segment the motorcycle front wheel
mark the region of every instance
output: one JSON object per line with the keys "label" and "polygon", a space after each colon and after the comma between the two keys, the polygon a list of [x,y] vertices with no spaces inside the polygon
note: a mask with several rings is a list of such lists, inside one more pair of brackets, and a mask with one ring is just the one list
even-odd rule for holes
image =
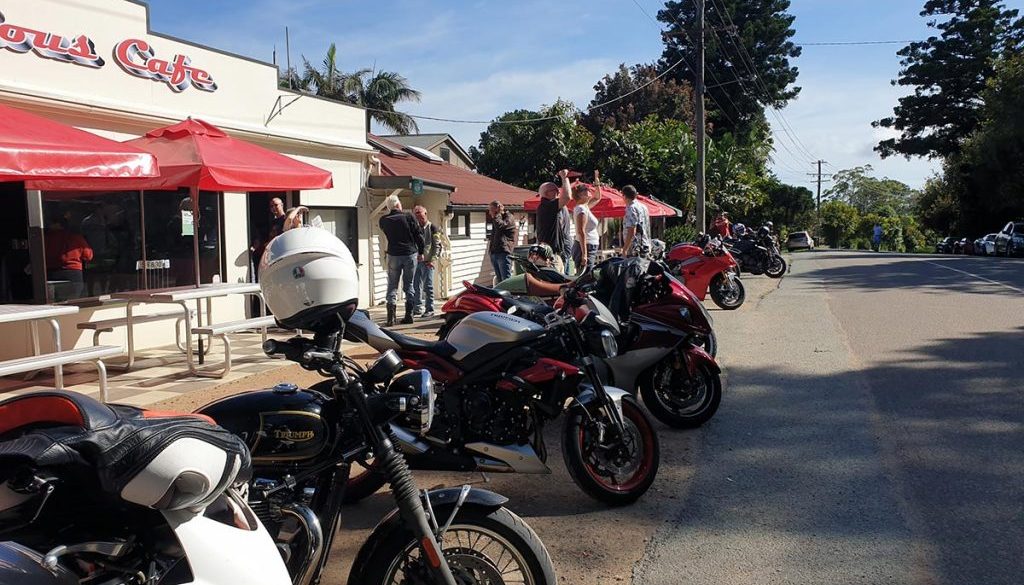
{"label": "motorcycle front wheel", "polygon": [[[491,511],[466,505],[459,512],[442,539],[441,547],[456,582],[462,585],[556,585],[557,581],[551,559],[539,537],[520,517],[503,507]],[[359,583],[369,585],[392,585],[433,582],[422,557],[419,544],[411,531],[399,530],[391,533],[375,546],[361,573]],[[440,518],[445,519],[444,511],[438,511]]]}
{"label": "motorcycle front wheel", "polygon": [[766,275],[771,278],[781,278],[786,273],[787,265],[786,260],[777,254],[771,261],[768,267],[765,271]]}
{"label": "motorcycle front wheel", "polygon": [[643,374],[640,381],[640,392],[645,405],[658,420],[674,428],[696,428],[711,419],[718,409],[722,395],[722,386],[719,374],[704,366],[699,366],[691,377],[685,365],[675,368],[669,360],[664,360]]}
{"label": "motorcycle front wheel", "polygon": [[743,283],[737,278],[728,279],[722,274],[718,274],[712,281],[709,286],[709,292],[714,303],[720,308],[724,310],[734,310],[739,308],[743,303],[745,299],[745,289]]}
{"label": "motorcycle front wheel", "polygon": [[617,506],[629,504],[640,498],[653,484],[660,462],[660,445],[651,419],[633,396],[623,396],[622,403],[625,437],[612,439],[611,422],[601,408],[587,411],[577,406],[569,412],[563,431],[562,445],[563,457],[572,479],[588,495],[609,505]]}

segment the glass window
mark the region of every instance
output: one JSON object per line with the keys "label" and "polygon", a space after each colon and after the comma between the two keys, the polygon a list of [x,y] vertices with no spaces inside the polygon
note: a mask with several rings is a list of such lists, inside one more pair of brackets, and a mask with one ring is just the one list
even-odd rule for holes
{"label": "glass window", "polygon": [[140,209],[138,192],[45,192],[43,196],[44,237],[47,296],[48,303],[103,295],[116,292],[140,288],[136,266],[141,259]]}
{"label": "glass window", "polygon": [[147,288],[159,288],[195,284],[195,271],[193,239],[198,234],[199,243],[200,281],[205,283],[212,282],[214,275],[221,275],[220,224],[220,195],[214,192],[201,192],[199,198],[199,217],[197,222],[193,216],[191,199],[187,191],[146,191],[144,195],[145,239]]}
{"label": "glass window", "polygon": [[356,208],[337,208],[311,207],[309,213],[310,223],[316,226],[316,218],[319,217],[322,227],[340,239],[347,246],[356,262],[359,263],[358,250],[358,217]]}
{"label": "glass window", "polygon": [[466,211],[467,212],[455,212],[450,222],[449,231],[449,238],[466,238],[470,237],[470,212]]}
{"label": "glass window", "polygon": [[440,149],[440,156],[445,162],[450,162],[451,154],[451,150],[445,146]]}

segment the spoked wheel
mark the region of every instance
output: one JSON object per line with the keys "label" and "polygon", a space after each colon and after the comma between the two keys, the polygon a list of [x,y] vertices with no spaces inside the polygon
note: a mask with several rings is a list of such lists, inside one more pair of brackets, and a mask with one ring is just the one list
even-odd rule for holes
{"label": "spoked wheel", "polygon": [[720,375],[704,365],[697,367],[694,375],[690,376],[685,364],[679,364],[678,368],[674,367],[673,360],[664,360],[644,373],[640,383],[640,391],[646,406],[657,419],[675,428],[696,428],[712,418],[720,405],[722,390]]}
{"label": "spoked wheel", "polygon": [[573,408],[565,424],[562,443],[563,457],[572,478],[581,489],[594,498],[611,505],[624,505],[634,502],[648,490],[655,479],[660,461],[660,445],[650,417],[632,396],[623,396],[622,401],[625,436],[617,437],[610,420],[600,409],[585,411],[581,408]]}
{"label": "spoked wheel", "polygon": [[722,274],[719,274],[714,277],[709,286],[709,291],[713,301],[717,306],[724,310],[734,310],[740,307],[743,303],[745,299],[745,289],[742,283],[738,277],[728,278]]}
{"label": "spoked wheel", "polygon": [[[505,508],[500,508],[491,512],[468,506],[460,510],[455,520],[442,538],[442,550],[458,585],[557,585],[550,557],[539,538],[523,520]],[[372,557],[367,559],[365,572],[359,582],[369,585],[401,585],[435,582],[426,569],[419,544],[408,531],[396,531],[377,546]]]}
{"label": "spoked wheel", "polygon": [[775,255],[770,262],[764,273],[771,278],[781,278],[785,273],[787,269],[787,264],[784,258],[779,255]]}

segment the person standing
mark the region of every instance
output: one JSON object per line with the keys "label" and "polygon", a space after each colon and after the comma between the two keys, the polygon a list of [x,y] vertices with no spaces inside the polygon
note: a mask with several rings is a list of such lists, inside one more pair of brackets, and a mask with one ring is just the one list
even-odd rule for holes
{"label": "person standing", "polygon": [[587,186],[581,183],[576,185],[573,190],[573,197],[575,204],[573,214],[576,237],[573,243],[572,257],[576,266],[576,274],[582,274],[585,269],[594,267],[599,241],[598,220],[590,209],[602,199],[599,171],[595,171],[595,177],[593,191]]}
{"label": "person standing", "polygon": [[[93,250],[83,236],[69,230],[67,218],[62,216],[50,221],[50,226],[45,235],[45,256],[47,272],[47,280],[55,282],[52,302],[84,298],[85,288],[83,274],[84,264],[92,260],[94,256]],[[64,294],[57,293],[64,290]]]}
{"label": "person standing", "polygon": [[876,252],[880,251],[880,247],[882,239],[883,233],[883,229],[881,225],[876,223],[873,228],[873,234],[872,238],[873,248]]}
{"label": "person standing", "polygon": [[405,315],[401,321],[404,325],[413,323],[413,307],[414,289],[413,282],[417,261],[423,259],[425,248],[423,233],[413,216],[403,212],[401,203],[397,195],[389,195],[384,202],[389,213],[379,219],[379,225],[386,243],[384,247],[387,257],[387,290],[386,299],[387,317],[386,326],[393,326],[396,321],[398,287],[401,282],[405,296]]}
{"label": "person standing", "polygon": [[635,187],[629,184],[623,188],[622,192],[627,202],[623,223],[623,256],[646,256],[650,250],[650,222],[648,210],[638,199],[638,193]]}
{"label": "person standing", "polygon": [[270,200],[270,207],[271,221],[269,233],[266,242],[268,242],[285,231],[284,226],[286,215],[285,207],[282,198],[275,197]]}
{"label": "person standing", "polygon": [[731,225],[728,213],[726,212],[720,212],[716,217],[709,232],[709,236],[713,237],[717,236],[722,239],[731,238]]}
{"label": "person standing", "polygon": [[420,204],[413,208],[413,215],[422,232],[425,248],[422,260],[417,263],[415,271],[413,301],[414,306],[413,316],[433,317],[435,262],[441,251],[441,234],[437,226],[428,220],[428,214],[426,208]]}
{"label": "person standing", "polygon": [[560,232],[562,247],[558,252],[560,258],[563,266],[563,274],[566,276],[571,276],[573,272],[572,258],[573,240],[571,226],[573,222],[573,216],[566,205],[559,210],[558,220],[558,224]]}
{"label": "person standing", "polygon": [[561,211],[569,202],[571,190],[567,168],[559,171],[558,176],[562,183],[561,188],[553,182],[544,182],[537,191],[541,199],[537,208],[536,225],[536,238],[538,244],[548,244],[555,253],[555,269],[564,274],[565,265],[560,256],[565,245],[563,232],[559,222],[559,215]]}
{"label": "person standing", "polygon": [[508,212],[500,201],[494,200],[489,205],[488,214],[492,223],[491,237],[488,248],[494,274],[497,282],[501,282],[511,277],[512,265],[512,256],[517,237],[517,225],[514,216]]}

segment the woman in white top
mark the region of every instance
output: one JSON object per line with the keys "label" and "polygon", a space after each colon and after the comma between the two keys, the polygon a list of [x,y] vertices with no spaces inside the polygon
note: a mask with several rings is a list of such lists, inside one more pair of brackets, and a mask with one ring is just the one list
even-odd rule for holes
{"label": "woman in white top", "polygon": [[573,215],[576,236],[572,252],[578,275],[594,265],[599,242],[598,221],[590,209],[602,199],[599,172],[595,170],[593,193],[590,187],[581,183],[573,189],[573,197],[575,204]]}

